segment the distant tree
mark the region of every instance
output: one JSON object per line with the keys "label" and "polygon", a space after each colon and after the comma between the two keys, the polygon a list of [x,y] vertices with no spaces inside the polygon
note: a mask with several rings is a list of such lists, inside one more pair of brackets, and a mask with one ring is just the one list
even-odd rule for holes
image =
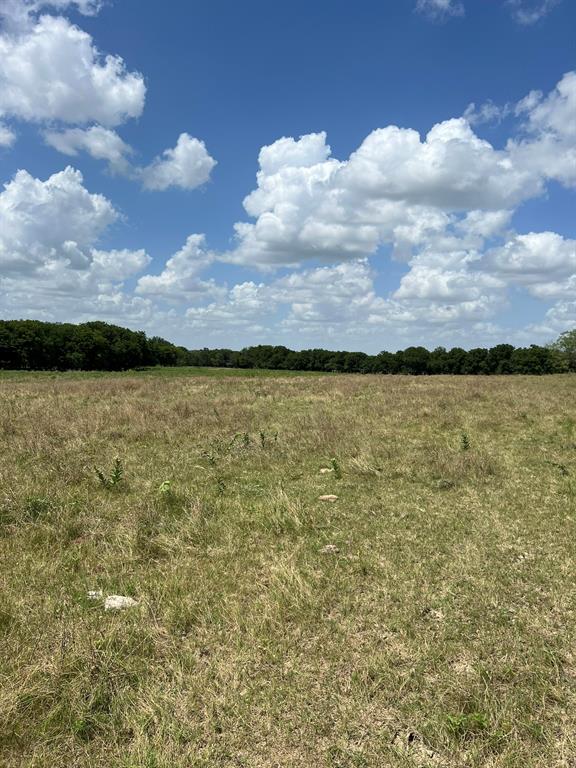
{"label": "distant tree", "polygon": [[434,349],[430,354],[429,363],[429,369],[431,374],[442,374],[447,372],[447,351],[444,347],[440,346]]}
{"label": "distant tree", "polygon": [[462,372],[465,374],[483,374],[487,373],[487,361],[489,353],[487,349],[481,348],[475,348],[468,351],[464,360]]}
{"label": "distant tree", "polygon": [[415,347],[411,346],[403,351],[398,351],[396,354],[399,364],[399,369],[401,373],[417,375],[422,375],[427,373],[429,369],[430,356],[430,352],[422,346]]}
{"label": "distant tree", "polygon": [[576,328],[574,328],[561,334],[559,338],[551,346],[561,357],[567,370],[572,371],[576,371]]}
{"label": "distant tree", "polygon": [[375,373],[394,374],[398,372],[399,362],[395,354],[387,351],[382,351],[373,359],[372,366],[372,371]]}
{"label": "distant tree", "polygon": [[504,374],[511,373],[512,371],[510,360],[515,348],[508,344],[501,344],[489,349],[486,364],[487,373],[494,374]]}
{"label": "distant tree", "polygon": [[562,368],[562,362],[557,353],[553,349],[534,345],[527,348],[518,348],[514,350],[510,359],[511,368],[513,373],[518,373],[538,375],[561,372]]}
{"label": "distant tree", "polygon": [[447,373],[455,375],[463,373],[467,355],[466,351],[463,349],[458,347],[454,347],[447,352],[445,360],[446,368],[445,373]]}

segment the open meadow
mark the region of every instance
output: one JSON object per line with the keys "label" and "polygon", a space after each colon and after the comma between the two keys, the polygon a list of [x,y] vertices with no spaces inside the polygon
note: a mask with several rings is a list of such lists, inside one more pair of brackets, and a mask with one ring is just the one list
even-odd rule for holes
{"label": "open meadow", "polygon": [[[574,768],[576,764],[576,376],[445,377],[333,375],[201,375],[183,371],[171,374],[77,375],[0,374],[0,767],[9,768]],[[108,595],[129,596],[138,603],[124,610],[104,610]]]}

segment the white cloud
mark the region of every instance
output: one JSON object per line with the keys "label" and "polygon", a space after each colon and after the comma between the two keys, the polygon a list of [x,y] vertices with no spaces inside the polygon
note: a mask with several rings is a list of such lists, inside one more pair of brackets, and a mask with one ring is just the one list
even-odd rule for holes
{"label": "white cloud", "polygon": [[478,106],[473,102],[468,105],[463,115],[469,124],[473,126],[480,125],[486,123],[499,123],[511,114],[512,110],[510,104],[499,105],[489,100]]}
{"label": "white cloud", "polygon": [[505,153],[495,150],[490,143],[476,136],[465,119],[460,118],[445,121],[434,126],[422,142],[417,132],[392,126],[374,131],[368,136],[358,150],[352,154],[342,174],[346,184],[366,195],[453,210],[462,210],[474,208],[495,209],[512,206],[539,191],[538,180],[528,173],[513,167]]}
{"label": "white cloud", "polygon": [[541,178],[536,171],[515,167],[506,152],[496,150],[487,142],[477,137],[464,119],[454,119],[434,126],[423,142],[416,131],[391,126],[372,132],[346,162],[330,158],[324,134],[313,134],[294,140],[283,139],[262,149],[256,189],[243,201],[246,211],[257,219],[255,223],[241,222],[235,225],[238,246],[225,257],[237,263],[295,265],[305,260],[319,258],[333,261],[370,255],[382,244],[393,244],[399,257],[443,230],[450,222],[450,212],[471,210],[504,211],[505,215],[521,201],[542,191]]}
{"label": "white cloud", "polygon": [[175,147],[164,151],[161,157],[156,158],[151,164],[139,171],[144,187],[151,190],[164,190],[172,186],[188,189],[193,189],[207,182],[216,162],[209,154],[204,143],[186,133],[181,133]]}
{"label": "white cloud", "polygon": [[560,0],[507,0],[506,4],[510,9],[513,19],[520,24],[527,26],[534,24],[549,14],[552,9],[559,4]]}
{"label": "white cloud", "polygon": [[131,296],[124,291],[122,282],[142,271],[151,260],[144,250],[101,250],[96,246],[105,232],[119,217],[111,203],[103,195],[92,194],[84,187],[82,175],[77,170],[67,168],[42,182],[21,169],[0,195],[0,312],[5,316],[29,316],[76,320],[86,316],[99,317],[107,308],[123,306],[127,317],[143,317],[143,311],[152,312],[151,303],[145,299]]}
{"label": "white cloud", "polygon": [[46,143],[65,155],[72,156],[77,156],[82,149],[96,159],[107,161],[113,171],[130,174],[131,170],[127,157],[133,152],[132,148],[123,141],[115,131],[98,126],[93,126],[88,129],[73,128],[62,131],[47,131],[44,135]]}
{"label": "white cloud", "polygon": [[576,72],[572,71],[565,74],[553,90],[546,96],[535,90],[517,104],[516,113],[525,117],[524,129],[526,136],[519,140],[515,139],[508,141],[507,150],[511,160],[516,166],[550,179],[555,179],[567,186],[576,186]]}
{"label": "white cloud", "polygon": [[[131,118],[140,116],[144,106],[146,88],[141,73],[127,71],[120,56],[104,56],[95,46],[90,36],[61,16],[43,15],[37,18],[38,11],[44,8],[57,11],[72,7],[86,15],[96,14],[102,4],[99,0],[8,0],[0,12],[5,27],[0,34],[0,115],[50,125],[43,137],[49,145],[67,156],[77,156],[81,150],[97,159],[106,161],[111,171],[140,181],[147,190],[164,190],[170,187],[194,189],[207,181],[216,162],[209,154],[203,141],[181,132],[174,148],[167,149],[149,165],[143,167],[131,164],[127,157],[134,152],[112,128]],[[13,138],[12,132],[0,125],[0,146],[9,146]],[[61,123],[87,127],[62,128]]]}
{"label": "white cloud", "polygon": [[62,11],[71,7],[86,16],[93,16],[97,14],[103,5],[103,0],[3,0],[0,9],[0,21],[11,28],[23,28],[32,24],[34,16],[44,9]]}
{"label": "white cloud", "polygon": [[[414,250],[433,243],[437,246],[442,233],[450,241],[443,249],[453,249],[453,235],[445,235],[457,216],[494,214],[494,221],[508,221],[515,208],[526,199],[544,193],[546,180],[556,179],[567,185],[576,182],[576,121],[570,118],[576,111],[576,73],[567,73],[547,97],[534,92],[515,106],[506,106],[507,113],[516,112],[522,119],[520,138],[511,139],[502,151],[476,135],[465,118],[448,120],[434,126],[423,139],[413,130],[391,126],[373,131],[344,162],[332,157],[324,133],[306,135],[297,140],[285,137],[260,150],[257,186],[244,200],[245,211],[256,220],[236,223],[236,246],[222,258],[235,263],[265,266],[279,265],[294,266],[310,260],[338,261],[374,255],[381,246],[392,245],[396,259],[410,260]],[[464,248],[482,247],[470,241]]]}
{"label": "white cloud", "polygon": [[570,301],[561,301],[554,305],[547,313],[547,318],[552,324],[555,329],[562,331],[576,326],[576,300]]}
{"label": "white cloud", "polygon": [[[308,332],[322,326],[323,332],[330,334],[336,327],[342,332],[348,333],[358,329],[359,323],[367,319],[369,310],[375,302],[381,301],[375,296],[372,271],[366,259],[291,274],[267,284],[250,281],[235,285],[221,300],[204,307],[192,307],[187,310],[186,316],[191,326],[204,328],[225,333],[239,326],[254,328],[275,325],[275,332],[282,333],[297,327]],[[288,308],[288,313],[279,325],[276,316],[280,308]]]}
{"label": "white cloud", "polygon": [[16,140],[16,135],[14,131],[4,124],[0,123],[0,147],[11,147]]}
{"label": "white cloud", "polygon": [[530,285],[529,288],[530,293],[538,298],[546,300],[555,299],[569,299],[576,298],[576,274],[572,274],[563,279],[558,279],[548,280]]}
{"label": "white cloud", "polygon": [[444,269],[423,264],[417,264],[401,280],[400,286],[393,296],[398,299],[422,299],[443,302],[447,301],[460,303],[481,300],[487,292],[503,289],[506,283],[492,276],[478,271]]}
{"label": "white cloud", "polygon": [[431,326],[458,328],[485,321],[494,315],[504,304],[503,283],[496,278],[481,273],[470,276],[429,271],[421,292],[404,291],[388,299],[377,295],[374,283],[374,272],[366,259],[292,273],[268,284],[247,282],[234,286],[225,299],[202,307],[190,307],[185,314],[191,327],[204,329],[208,334],[225,335],[240,329],[272,328],[275,339],[284,334],[303,340],[320,340],[349,337],[364,339],[379,334],[383,327],[395,333],[428,332]]}
{"label": "white cloud", "polygon": [[[548,178],[568,179],[565,161],[575,140],[570,120],[576,75],[569,72],[548,96],[534,91],[510,110],[522,120],[522,132],[501,151],[476,135],[464,117],[439,123],[423,138],[414,130],[391,126],[373,131],[346,160],[332,158],[325,132],[281,139],[260,150],[256,188],[243,200],[246,212],[253,220],[235,225],[237,240],[230,253],[217,254],[208,248],[203,235],[194,235],[158,269],[152,270],[145,250],[101,249],[101,238],[119,216],[108,199],[88,192],[78,171],[69,168],[42,181],[21,170],[0,196],[0,310],[5,316],[26,315],[78,320],[99,316],[181,338],[188,329],[202,329],[202,337],[219,337],[228,345],[260,338],[304,345],[366,346],[368,338],[405,339],[404,344],[432,338],[498,334],[492,321],[506,304],[508,287],[517,286],[546,302],[557,301],[546,321],[548,329],[564,321],[576,294],[575,243],[553,232],[515,233],[511,223],[515,208],[525,199],[543,192]],[[193,188],[207,181],[215,164],[203,143],[184,132],[176,144],[147,166],[133,164],[130,148],[112,128],[100,124],[65,129],[57,125],[44,133],[47,143],[70,157],[84,151],[108,163],[113,170],[140,181],[147,189]],[[309,268],[260,282],[242,279],[230,288],[210,277],[208,271],[217,260],[268,268],[309,264]],[[407,264],[402,279],[377,291],[375,265],[390,256]]]}
{"label": "white cloud", "polygon": [[221,296],[224,290],[218,287],[213,280],[207,281],[199,279],[200,273],[204,270],[214,261],[215,255],[206,249],[204,235],[193,234],[189,236],[184,246],[166,262],[164,270],[158,275],[144,275],[139,279],[136,290],[137,293],[181,301],[191,301],[213,295]]}
{"label": "white cloud", "polygon": [[209,154],[203,142],[184,133],[179,136],[176,148],[163,151],[163,156],[153,161],[150,165],[143,167],[131,163],[127,158],[135,152],[115,131],[98,125],[87,129],[75,128],[62,131],[45,131],[44,136],[45,142],[64,155],[75,156],[81,151],[85,151],[95,159],[107,161],[109,169],[113,172],[141,182],[146,189],[161,190],[174,186],[184,189],[193,189],[207,182],[216,162]]}
{"label": "white cloud", "polygon": [[464,16],[465,12],[463,3],[458,0],[417,0],[416,7],[417,12],[433,20],[442,21],[452,17]]}
{"label": "white cloud", "polygon": [[517,114],[526,114],[528,119],[528,128],[532,133],[551,132],[556,135],[569,138],[576,139],[576,72],[572,71],[566,73],[551,92],[546,97],[539,91],[533,91],[518,103],[516,110]]}
{"label": "white cloud", "polygon": [[102,234],[117,218],[117,214],[110,202],[103,195],[91,194],[84,187],[81,173],[69,167],[44,181],[34,178],[24,170],[19,171],[0,195],[0,261],[2,272],[14,268],[20,271],[32,271],[45,265],[47,261],[63,260],[73,268],[85,268],[91,262],[90,249]]}
{"label": "white cloud", "polygon": [[326,132],[321,132],[316,134],[309,134],[297,140],[291,137],[284,137],[279,139],[272,145],[263,147],[260,151],[258,161],[263,177],[269,177],[277,173],[283,168],[309,168],[328,160],[332,150],[326,143]]}
{"label": "white cloud", "polygon": [[533,295],[544,300],[567,298],[576,298],[576,240],[567,239],[554,232],[531,233],[516,235],[503,245],[488,252],[486,262],[486,267],[509,282],[524,286]]}
{"label": "white cloud", "polygon": [[123,60],[118,56],[104,56],[96,49],[90,36],[64,18],[44,15],[30,29],[0,34],[0,115],[8,115],[33,122],[56,121],[79,124],[97,122],[107,127],[117,125],[132,117],[137,117],[142,113],[146,90],[143,78],[139,73],[126,71]]}

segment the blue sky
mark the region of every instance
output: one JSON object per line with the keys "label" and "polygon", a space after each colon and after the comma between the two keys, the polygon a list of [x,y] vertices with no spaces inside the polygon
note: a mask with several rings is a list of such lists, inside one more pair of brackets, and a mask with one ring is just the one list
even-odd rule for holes
{"label": "blue sky", "polygon": [[427,346],[546,342],[576,324],[576,266],[574,192],[576,181],[576,81],[573,40],[576,6],[566,1],[405,0],[317,3],[223,2],[96,0],[0,0],[0,179],[7,185],[0,195],[0,316],[77,321],[101,319],[163,335],[191,347],[269,343],[376,351],[423,343]]}

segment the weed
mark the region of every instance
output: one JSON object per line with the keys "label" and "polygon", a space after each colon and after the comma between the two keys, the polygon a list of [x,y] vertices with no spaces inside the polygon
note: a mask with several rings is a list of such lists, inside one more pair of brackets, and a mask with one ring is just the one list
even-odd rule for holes
{"label": "weed", "polygon": [[488,718],[483,712],[473,712],[472,713],[456,715],[448,715],[446,718],[447,728],[450,733],[457,738],[462,739],[466,739],[488,729]]}
{"label": "weed", "polygon": [[471,446],[469,436],[466,432],[462,432],[461,435],[460,442],[460,446],[462,451],[466,451],[470,450]]}
{"label": "weed", "polygon": [[158,491],[162,496],[166,496],[171,494],[172,492],[172,484],[170,480],[164,480],[160,485],[158,489]]}
{"label": "weed", "polygon": [[107,474],[101,469],[97,467],[94,468],[95,473],[102,487],[108,489],[115,488],[124,479],[124,469],[120,458],[116,456],[112,468],[108,474]]}

